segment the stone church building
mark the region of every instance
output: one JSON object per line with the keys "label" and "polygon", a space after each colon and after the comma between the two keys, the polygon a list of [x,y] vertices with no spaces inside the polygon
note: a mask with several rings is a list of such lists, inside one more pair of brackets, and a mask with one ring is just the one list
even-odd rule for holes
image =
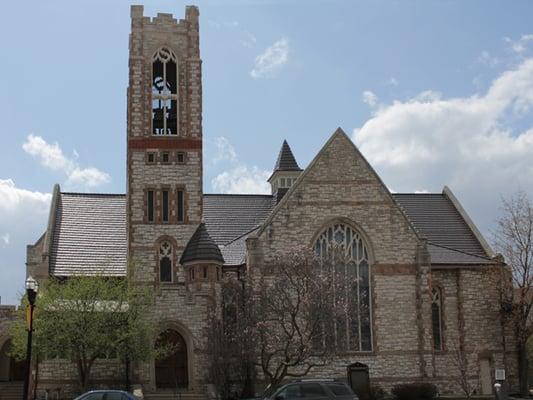
{"label": "stone church building", "polygon": [[[205,336],[210,298],[226,271],[262,269],[277,251],[303,245],[322,251],[334,241],[350,248],[352,273],[359,278],[353,294],[364,305],[367,315],[352,315],[350,327],[345,333],[345,346],[327,368],[312,370],[311,376],[346,378],[347,366],[356,362],[367,365],[371,382],[388,389],[395,384],[424,381],[435,383],[442,393],[460,392],[454,354],[459,345],[466,350],[469,362],[468,378],[477,388],[477,393],[491,394],[496,369],[506,369],[507,379],[513,381],[516,375],[516,356],[511,350],[505,358],[498,297],[493,276],[502,265],[450,189],[435,194],[391,193],[348,136],[339,128],[328,138],[324,132],[325,143],[307,167],[301,169],[288,144],[284,142],[269,180],[273,193],[252,195],[210,194],[203,193],[202,66],[199,44],[199,9],[187,6],[184,19],[177,20],[167,13],[151,18],[143,15],[143,6],[132,6],[129,46],[129,82],[127,93],[127,194],[96,194],[62,192],[57,184],[54,189],[49,221],[43,236],[27,250],[27,273],[41,281],[50,276],[67,277],[75,274],[121,276],[135,282],[152,284],[156,289],[156,303],[153,311],[161,339],[178,345],[178,352],[167,360],[155,361],[144,367],[132,367],[133,381],[141,385],[147,398],[179,386],[183,398],[203,398],[209,390]],[[43,360],[38,366],[37,392],[75,384],[75,371],[66,360]],[[100,360],[95,367],[93,385],[112,386],[123,381],[123,372],[110,360]]]}

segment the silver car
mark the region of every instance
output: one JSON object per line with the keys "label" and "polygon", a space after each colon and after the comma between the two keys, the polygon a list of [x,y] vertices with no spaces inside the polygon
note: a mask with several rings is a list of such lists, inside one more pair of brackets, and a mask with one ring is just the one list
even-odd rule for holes
{"label": "silver car", "polygon": [[285,400],[302,399],[325,400],[359,400],[358,397],[346,383],[333,380],[310,379],[308,380],[304,380],[294,381],[283,385],[273,392],[273,394],[265,398],[269,400]]}

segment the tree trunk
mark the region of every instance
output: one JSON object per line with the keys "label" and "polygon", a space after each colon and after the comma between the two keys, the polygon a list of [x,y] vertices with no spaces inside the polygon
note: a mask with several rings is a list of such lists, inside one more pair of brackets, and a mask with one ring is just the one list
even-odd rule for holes
{"label": "tree trunk", "polygon": [[130,360],[128,356],[126,356],[125,363],[125,386],[126,386],[125,390],[129,392],[130,390]]}
{"label": "tree trunk", "polygon": [[528,377],[528,369],[527,348],[525,343],[519,343],[518,348],[519,356],[518,371],[519,377],[520,393],[523,395],[527,395],[529,390]]}

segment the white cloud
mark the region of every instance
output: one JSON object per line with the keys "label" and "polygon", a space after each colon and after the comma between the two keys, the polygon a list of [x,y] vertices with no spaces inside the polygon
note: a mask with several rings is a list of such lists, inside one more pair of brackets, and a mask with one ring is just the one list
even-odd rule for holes
{"label": "white cloud", "polygon": [[262,170],[255,166],[251,167],[241,165],[223,172],[214,177],[211,182],[214,190],[221,193],[246,194],[270,194],[270,185],[267,180],[272,172]]}
{"label": "white cloud", "polygon": [[[111,182],[111,178],[108,174],[93,167],[81,168],[76,161],[65,156],[58,143],[50,144],[45,141],[42,137],[31,134],[27,136],[26,142],[22,146],[23,150],[38,160],[41,165],[52,170],[61,171],[65,173],[67,177],[66,185],[71,185],[75,188],[91,188]],[[79,156],[75,149],[73,153],[76,160]]]}
{"label": "white cloud", "polygon": [[221,136],[207,142],[206,155],[209,160],[208,164],[209,168],[215,168],[219,171],[210,180],[212,190],[221,193],[246,194],[259,194],[270,193],[270,185],[267,181],[272,172],[260,168],[257,166],[250,166],[240,160],[235,149],[228,139]]}
{"label": "white cloud", "polygon": [[533,43],[533,34],[523,34],[519,39],[515,40],[512,39],[508,37],[505,37],[504,40],[509,45],[511,50],[515,53],[521,55],[527,51],[525,50],[528,50],[530,44]]}
{"label": "white cloud", "polygon": [[503,72],[490,86],[484,95],[474,94],[469,97],[452,98],[446,99],[436,92],[428,91],[405,101],[398,101],[380,107],[363,126],[354,130],[353,139],[363,153],[377,169],[387,183],[400,191],[412,191],[421,188],[439,192],[445,184],[450,185],[481,221],[482,228],[488,227],[495,216],[500,195],[512,192],[518,187],[533,189],[533,127],[514,128],[507,122],[525,115],[533,108],[533,59],[527,59],[514,69]]}
{"label": "white cloud", "polygon": [[13,180],[11,179],[0,179],[0,213],[7,215],[8,212],[14,212],[18,209],[23,208],[27,208],[28,210],[39,211],[47,210],[49,204],[51,199],[51,194],[17,188]]}
{"label": "white cloud", "polygon": [[46,228],[52,194],[34,191],[17,187],[13,179],[0,179],[0,230],[1,234],[0,239],[0,275],[2,279],[0,283],[0,293],[2,293],[2,301],[6,304],[16,304],[18,297],[18,291],[22,293],[25,276],[25,265],[26,245],[36,241]]}
{"label": "white cloud", "polygon": [[287,38],[283,38],[277,41],[256,57],[254,67],[250,73],[251,77],[255,79],[261,78],[274,77],[288,61],[289,51],[289,43]]}
{"label": "white cloud", "polygon": [[374,107],[377,105],[378,99],[377,95],[372,92],[373,91],[367,90],[362,93],[362,101],[368,105],[373,108]]}
{"label": "white cloud", "polygon": [[228,139],[222,136],[214,138],[213,143],[216,149],[214,156],[210,160],[210,164],[216,164],[223,161],[227,161],[232,162],[237,161],[237,156],[234,148],[231,144]]}
{"label": "white cloud", "polygon": [[486,65],[492,68],[498,65],[500,61],[497,57],[491,55],[488,51],[484,50],[479,56],[477,61],[481,64]]}

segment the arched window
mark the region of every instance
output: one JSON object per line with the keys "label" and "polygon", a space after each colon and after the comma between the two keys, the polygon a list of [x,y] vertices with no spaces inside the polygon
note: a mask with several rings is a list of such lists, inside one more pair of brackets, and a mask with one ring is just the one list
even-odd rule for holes
{"label": "arched window", "polygon": [[159,276],[160,282],[172,282],[173,270],[172,266],[173,262],[173,250],[172,245],[167,241],[165,241],[160,244],[159,251]]}
{"label": "arched window", "polygon": [[178,131],[178,92],[177,69],[177,59],[174,53],[167,48],[163,47],[157,51],[153,57],[152,80],[152,135],[177,135]]}
{"label": "arched window", "polygon": [[439,351],[443,349],[442,336],[442,294],[440,288],[434,287],[431,292],[432,296],[431,310],[432,324],[433,341],[434,349]]}
{"label": "arched window", "polygon": [[[327,331],[335,331],[336,348],[354,351],[372,351],[371,293],[370,286],[370,267],[368,251],[363,239],[356,230],[343,223],[337,223],[328,227],[321,232],[315,243],[315,250],[322,260],[334,260],[335,277],[340,277],[341,283],[337,292],[338,299],[333,299],[346,305],[344,314],[337,317],[333,327]],[[341,257],[336,256],[335,252],[341,252]]]}

